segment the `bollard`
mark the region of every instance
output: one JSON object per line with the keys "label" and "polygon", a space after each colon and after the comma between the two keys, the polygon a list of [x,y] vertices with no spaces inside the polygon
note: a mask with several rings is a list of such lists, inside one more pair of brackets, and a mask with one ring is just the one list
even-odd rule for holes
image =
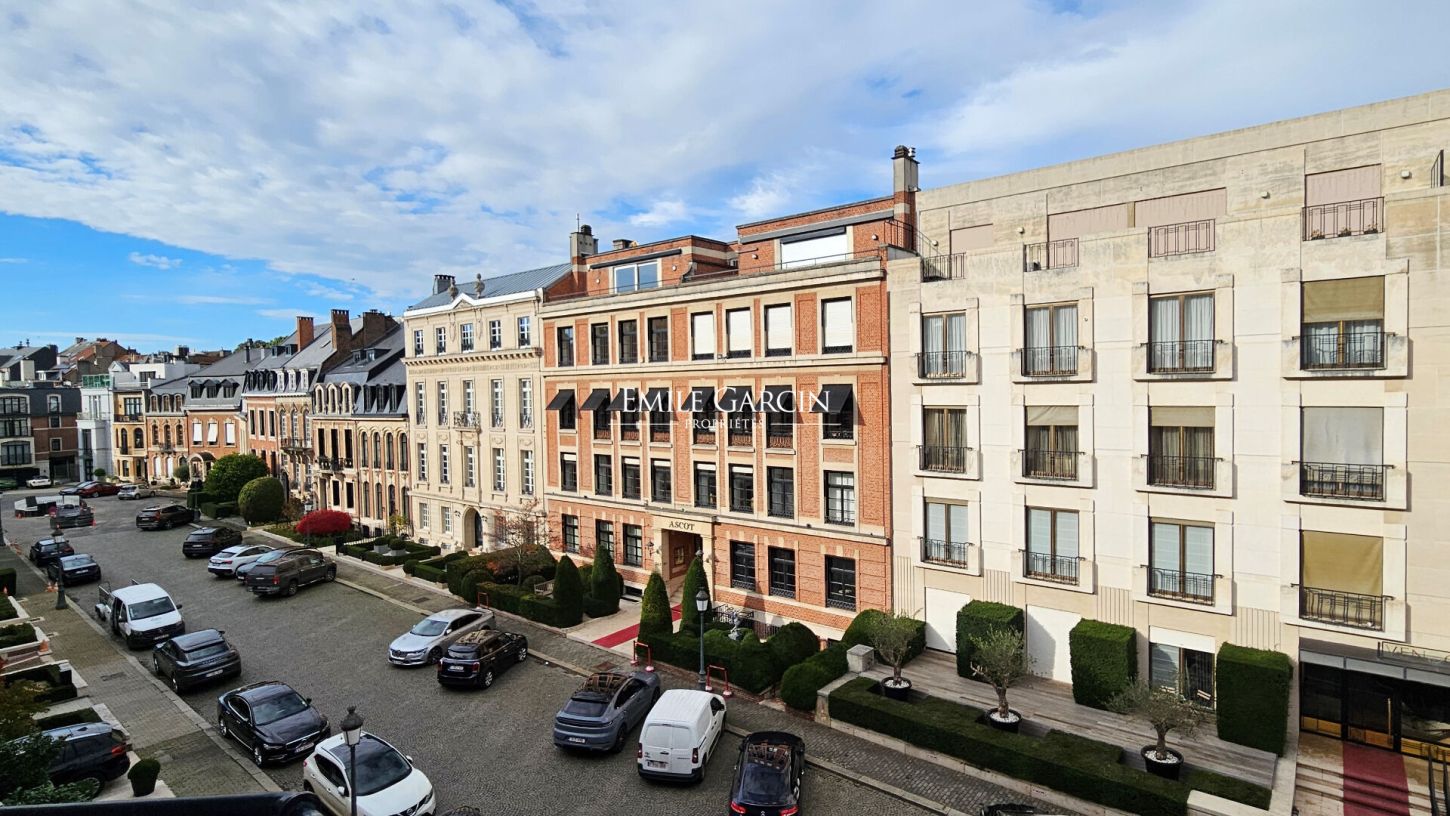
{"label": "bollard", "polygon": [[67,608],[67,605],[63,581],[57,581],[57,600],[54,608],[58,610],[62,610]]}

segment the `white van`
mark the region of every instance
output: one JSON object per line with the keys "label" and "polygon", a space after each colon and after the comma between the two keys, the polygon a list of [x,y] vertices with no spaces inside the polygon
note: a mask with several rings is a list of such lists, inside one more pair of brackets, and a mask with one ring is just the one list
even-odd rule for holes
{"label": "white van", "polygon": [[706,766],[724,730],[726,711],[725,703],[719,695],[704,691],[676,689],[665,691],[650,711],[641,728],[637,755],[638,775],[647,778],[678,780],[682,779],[703,780]]}

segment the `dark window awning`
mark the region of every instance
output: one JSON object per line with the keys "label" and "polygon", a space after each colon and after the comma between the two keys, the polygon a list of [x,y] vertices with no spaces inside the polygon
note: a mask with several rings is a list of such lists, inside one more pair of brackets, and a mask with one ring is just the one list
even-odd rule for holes
{"label": "dark window awning", "polygon": [[559,411],[571,406],[574,401],[575,395],[573,389],[560,389],[547,405],[545,410],[555,411]]}
{"label": "dark window awning", "polygon": [[715,389],[711,387],[694,387],[691,391],[683,410],[696,413],[715,411]]}
{"label": "dark window awning", "polygon": [[667,388],[652,388],[647,391],[644,398],[644,408],[651,411],[673,413],[671,402],[671,391]]}
{"label": "dark window awning", "polygon": [[625,388],[618,391],[606,409],[612,412],[627,411],[638,411],[640,406],[639,394],[637,389]]}
{"label": "dark window awning", "polygon": [[747,387],[729,387],[722,390],[718,404],[720,409],[726,413],[747,412],[754,412],[754,403],[751,389]]}
{"label": "dark window awning", "polygon": [[852,399],[852,386],[847,384],[822,385],[811,403],[811,413],[837,413]]}
{"label": "dark window awning", "polygon": [[607,410],[611,399],[610,392],[606,389],[594,389],[581,405],[581,409],[586,411]]}
{"label": "dark window awning", "polygon": [[759,409],[764,412],[791,413],[795,412],[795,392],[792,386],[779,385],[777,386],[766,386],[763,391]]}

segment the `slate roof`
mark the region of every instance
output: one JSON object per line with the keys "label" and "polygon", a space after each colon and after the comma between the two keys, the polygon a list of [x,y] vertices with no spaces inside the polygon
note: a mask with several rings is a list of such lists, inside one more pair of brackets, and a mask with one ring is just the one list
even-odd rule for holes
{"label": "slate roof", "polygon": [[[570,270],[570,263],[562,263],[484,279],[484,298],[518,294],[544,288],[559,279]],[[407,311],[450,305],[454,298],[446,290],[432,294],[410,307]],[[471,280],[458,281],[457,287],[459,295],[473,296],[475,282]]]}

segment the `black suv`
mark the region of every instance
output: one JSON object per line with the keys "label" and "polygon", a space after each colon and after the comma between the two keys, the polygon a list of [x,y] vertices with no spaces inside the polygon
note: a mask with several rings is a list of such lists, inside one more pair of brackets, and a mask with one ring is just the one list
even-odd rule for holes
{"label": "black suv", "polygon": [[805,748],[802,738],[787,732],[767,731],[751,733],[742,740],[734,772],[735,776],[730,803],[731,813],[748,813],[752,816],[777,816],[802,813],[801,783],[805,768]]}
{"label": "black suv", "polygon": [[167,529],[191,522],[193,518],[193,511],[180,504],[170,504],[162,506],[153,506],[142,509],[136,516],[136,525],[139,529],[148,530],[158,530]]}
{"label": "black suv", "polygon": [[442,685],[490,688],[497,675],[513,665],[524,662],[528,656],[528,644],[525,635],[495,630],[480,630],[465,634],[452,644],[437,664],[437,680]]}
{"label": "black suv", "polygon": [[86,505],[59,506],[50,519],[51,530],[57,530],[93,526],[95,522],[93,511]]}
{"label": "black suv", "polygon": [[250,750],[253,761],[259,767],[270,761],[284,762],[310,753],[316,745],[331,735],[331,729],[327,719],[312,706],[309,698],[304,698],[288,685],[274,681],[263,681],[226,692],[218,698],[217,723],[221,736],[235,739]]}
{"label": "black suv", "polygon": [[304,548],[291,551],[275,560],[265,564],[258,563],[247,574],[246,585],[249,590],[259,595],[295,595],[300,587],[320,582],[334,580],[336,576],[336,565],[315,549]]}
{"label": "black suv", "polygon": [[187,689],[204,684],[216,678],[238,676],[241,672],[240,654],[223,638],[223,631],[208,629],[178,636],[157,644],[153,650],[153,671],[159,676],[168,679],[173,690],[179,693]]}
{"label": "black suv", "polygon": [[124,733],[105,723],[86,723],[42,731],[43,736],[59,742],[61,746],[49,769],[49,778],[54,785],[63,785],[89,779],[97,781],[98,789],[108,781],[122,776],[130,767],[129,751],[131,747]]}
{"label": "black suv", "polygon": [[186,558],[203,557],[209,557],[226,548],[242,542],[241,532],[225,527],[204,527],[189,533],[182,545],[182,553]]}
{"label": "black suv", "polygon": [[29,560],[38,567],[45,568],[63,557],[73,555],[74,551],[72,545],[62,536],[37,540],[29,550]]}

